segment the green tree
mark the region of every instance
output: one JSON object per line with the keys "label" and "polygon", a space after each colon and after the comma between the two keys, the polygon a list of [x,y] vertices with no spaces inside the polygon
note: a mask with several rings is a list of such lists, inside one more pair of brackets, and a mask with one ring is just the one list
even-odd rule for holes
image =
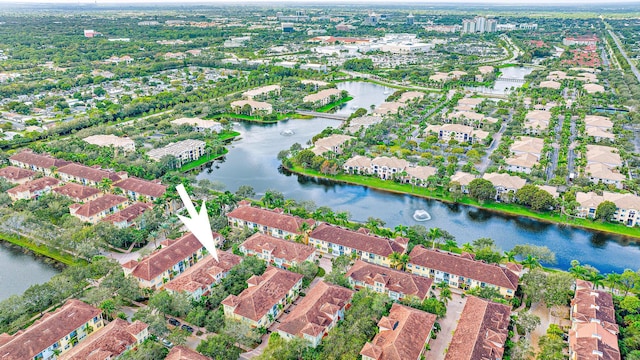
{"label": "green tree", "polygon": [[556,257],[555,253],[550,250],[547,246],[538,246],[530,244],[522,244],[514,246],[512,252],[524,259],[531,256],[539,260],[549,264],[556,264]]}
{"label": "green tree", "polygon": [[541,324],[541,320],[538,316],[527,311],[521,311],[518,315],[516,322],[517,328],[520,335],[525,335],[531,333],[535,328]]}
{"label": "green tree", "polygon": [[562,331],[556,324],[551,324],[547,331],[547,334],[541,337],[539,341],[539,351],[537,355],[536,359],[541,360],[564,360],[567,358],[564,354],[565,344],[561,336]]}
{"label": "green tree", "polygon": [[476,178],[469,183],[468,187],[470,196],[478,201],[483,202],[487,200],[494,199],[496,195],[496,191],[492,183],[485,179],[480,178]]}
{"label": "green tree", "polygon": [[237,359],[242,351],[241,349],[235,346],[235,339],[228,335],[224,334],[220,334],[218,335],[210,336],[199,344],[196,349],[200,353],[209,357],[215,360],[220,360]]}
{"label": "green tree", "polygon": [[608,201],[603,201],[603,202],[599,204],[596,210],[596,218],[601,220],[602,221],[609,221],[615,213],[617,211],[617,207],[614,202]]}
{"label": "green tree", "polygon": [[289,340],[284,339],[276,332],[274,332],[270,335],[268,345],[261,355],[256,358],[258,360],[269,360],[273,359],[284,360],[295,360],[302,359],[306,349],[309,347],[309,342],[300,338],[296,338]]}

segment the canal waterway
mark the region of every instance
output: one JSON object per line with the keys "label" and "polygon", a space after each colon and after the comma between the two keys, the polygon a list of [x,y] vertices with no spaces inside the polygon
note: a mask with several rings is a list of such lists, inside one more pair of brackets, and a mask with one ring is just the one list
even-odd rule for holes
{"label": "canal waterway", "polygon": [[40,260],[29,254],[25,254],[20,250],[7,247],[0,243],[0,301],[4,300],[12,295],[23,293],[26,289],[32,285],[45,282],[59,272],[52,265]]}
{"label": "canal waterway", "polygon": [[[482,237],[490,237],[505,251],[518,244],[528,243],[547,246],[556,253],[558,259],[557,268],[567,269],[573,259],[595,266],[603,272],[621,271],[627,268],[639,270],[640,247],[625,238],[561,225],[545,223],[525,218],[507,216],[467,206],[447,204],[438,201],[385,192],[354,185],[343,184],[291,174],[280,169],[276,155],[296,142],[305,146],[312,137],[327,127],[339,127],[341,121],[315,118],[308,120],[291,120],[265,125],[245,122],[236,124],[236,129],[242,134],[239,140],[232,143],[228,154],[222,159],[211,164],[198,175],[198,179],[208,179],[225,183],[228,190],[235,191],[241,185],[251,185],[260,197],[268,188],[280,191],[288,198],[299,200],[312,200],[319,206],[328,206],[337,211],[349,211],[352,220],[364,222],[369,217],[379,218],[386,222],[386,226],[392,228],[399,224],[442,228],[454,235],[459,245]],[[355,98],[338,111],[344,113],[352,112],[354,108],[376,105],[384,101],[391,90],[377,84],[360,83],[341,83],[340,88],[348,91]],[[427,221],[416,221],[413,216],[416,210],[426,210],[432,218]]]}

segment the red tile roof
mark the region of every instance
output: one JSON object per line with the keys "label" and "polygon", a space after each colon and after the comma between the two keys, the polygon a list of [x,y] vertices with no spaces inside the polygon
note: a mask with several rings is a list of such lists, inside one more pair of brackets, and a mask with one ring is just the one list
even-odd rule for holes
{"label": "red tile roof", "polygon": [[229,213],[227,218],[233,218],[254,223],[260,225],[282,230],[292,233],[300,233],[300,227],[303,222],[307,222],[311,226],[315,225],[315,221],[308,219],[303,219],[299,217],[286,214],[283,214],[282,211],[270,210],[248,206],[240,206]]}
{"label": "red tile roof", "polygon": [[431,331],[436,320],[436,316],[432,314],[395,303],[394,303],[388,316],[382,317],[378,323],[380,331],[371,342],[365,344],[360,353],[361,354],[377,360],[395,360],[418,359],[424,348],[425,344],[429,339]]}
{"label": "red tile roof", "polygon": [[120,211],[106,217],[101,221],[109,222],[113,224],[123,222],[131,223],[145,212],[153,207],[151,204],[137,202],[132,205]]}
{"label": "red tile roof", "polygon": [[59,159],[53,157],[48,154],[39,154],[35,153],[30,150],[23,150],[23,151],[10,157],[9,159],[18,162],[42,168],[48,169],[54,167],[59,168],[70,163],[71,162]]}
{"label": "red tile roof", "polygon": [[77,201],[82,201],[95,195],[100,193],[101,191],[97,189],[73,183],[68,183],[64,185],[53,189],[53,191],[61,195],[66,196],[73,199]]}
{"label": "red tile roof", "polygon": [[282,299],[286,297],[287,293],[303,278],[303,275],[268,266],[265,272],[260,276],[252,276],[247,282],[251,285],[237,296],[229,295],[226,299],[222,301],[222,304],[234,308],[234,313],[257,322],[275,305]]}
{"label": "red tile roof", "polygon": [[59,360],[70,360],[109,359],[114,358],[126,351],[128,347],[135,345],[137,341],[136,337],[143,331],[148,328],[147,324],[140,321],[136,321],[132,324],[122,319],[116,318],[116,319],[98,331],[93,333],[84,341],[78,344],[78,345],[59,357]]}
{"label": "red tile roof", "polygon": [[315,251],[313,248],[306,245],[273,237],[272,236],[260,233],[255,233],[240,245],[241,252],[243,248],[253,252],[262,254],[266,250],[275,258],[283,259],[289,263],[300,263],[308,259]]}
{"label": "red tile roof", "polygon": [[411,295],[415,296],[422,300],[426,298],[434,279],[428,278],[397,270],[392,269],[358,260],[349,270],[345,276],[355,281],[365,283],[374,287],[375,282],[381,283],[389,290],[401,294],[401,298]]}
{"label": "red tile roof", "polygon": [[305,334],[315,337],[323,333],[327,332],[327,328],[332,322],[336,314],[350,302],[355,291],[343,287],[327,283],[321,281],[316,284],[290,313],[284,321],[278,326],[277,330],[303,338]]}
{"label": "red tile roof", "polygon": [[131,191],[141,195],[157,198],[161,197],[166,192],[167,186],[154,182],[134,177],[130,177],[114,184],[114,186],[122,189],[127,191]]}
{"label": "red tile roof", "polygon": [[493,264],[489,264],[451,253],[428,249],[418,244],[411,252],[409,264],[422,266],[431,269],[433,269],[460,276],[493,285],[509,289],[516,290],[519,282],[519,278],[517,274],[503,267]]}
{"label": "red tile roof", "polygon": [[129,201],[126,197],[115,195],[110,194],[106,194],[94,200],[92,200],[84,204],[77,208],[74,214],[86,217],[90,217],[98,214],[101,212]]}
{"label": "red tile roof", "polygon": [[25,169],[13,166],[8,166],[0,169],[0,177],[4,178],[9,181],[13,182],[32,177],[35,175],[35,171]]}
{"label": "red tile roof", "polygon": [[486,360],[501,359],[504,352],[504,345],[508,336],[508,327],[510,320],[511,308],[507,305],[492,302],[472,296],[468,296],[465,306],[461,315],[456,329],[444,360]]}
{"label": "red tile roof", "polygon": [[75,177],[83,179],[87,179],[97,183],[101,181],[106,177],[114,182],[121,180],[121,178],[114,172],[91,167],[75,163],[71,163],[66,165],[59,168],[58,173],[62,174],[66,174]]}
{"label": "red tile roof", "polygon": [[11,340],[0,346],[0,359],[5,360],[20,360],[31,359],[50,346],[94,318],[100,316],[102,311],[79,300],[74,299],[70,299],[63,306],[51,313],[45,314],[42,318],[31,325],[25,331],[20,331],[13,335]]}
{"label": "red tile roof", "polygon": [[[169,241],[167,246],[163,247],[150,255],[144,258],[139,262],[132,262],[129,266],[133,267],[132,275],[141,279],[149,281],[155,278],[171,268],[176,264],[202,249],[204,247],[193,234],[189,233],[178,239]],[[214,239],[221,237],[221,234],[213,233]]]}
{"label": "red tile roof", "polygon": [[[367,234],[359,231],[357,232],[329,224],[323,223],[310,233],[310,238],[344,246],[354,249],[382,256],[387,258],[392,252],[404,253],[406,249],[403,241],[395,241],[389,239]],[[405,238],[399,238],[401,240]]]}
{"label": "red tile roof", "polygon": [[190,349],[183,346],[174,346],[169,353],[165,359],[166,360],[211,360],[210,358]]}
{"label": "red tile roof", "polygon": [[219,261],[217,261],[210,255],[202,259],[196,264],[192,266],[175,278],[165,284],[165,288],[177,292],[184,291],[192,293],[200,289],[207,289],[216,282],[216,276],[222,273],[226,273],[242,261],[241,257],[225,251],[218,251],[218,255]]}
{"label": "red tile roof", "polygon": [[15,187],[8,190],[7,193],[12,194],[17,194],[23,192],[27,192],[32,193],[36,191],[42,190],[48,187],[52,187],[57,185],[60,181],[54,178],[48,177],[41,177],[43,178],[36,179]]}

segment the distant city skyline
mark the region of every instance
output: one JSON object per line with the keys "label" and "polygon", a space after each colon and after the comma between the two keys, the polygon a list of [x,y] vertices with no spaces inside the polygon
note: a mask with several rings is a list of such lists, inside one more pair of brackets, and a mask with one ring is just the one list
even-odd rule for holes
{"label": "distant city skyline", "polygon": [[[546,5],[552,5],[556,6],[571,5],[601,4],[605,5],[626,4],[624,5],[636,4],[640,6],[640,1],[636,0],[617,0],[613,1],[601,0],[491,0],[458,0],[436,1],[414,0],[402,0],[392,5],[406,5],[413,4],[427,6],[438,6],[454,4],[491,5],[531,6]],[[237,3],[229,0],[182,0],[178,1],[174,0],[17,0],[0,0],[0,4],[6,5],[13,4],[90,4],[96,3],[100,5],[125,4],[129,5],[144,4],[162,4],[173,5],[194,4],[201,5],[214,4],[218,5],[222,4],[241,5]],[[329,0],[325,1],[313,0],[250,0],[244,3],[246,5],[271,3],[276,4],[286,3],[294,5],[299,4],[355,4],[359,5],[364,4],[370,4],[373,6],[379,6],[390,5],[389,2],[380,0]]]}

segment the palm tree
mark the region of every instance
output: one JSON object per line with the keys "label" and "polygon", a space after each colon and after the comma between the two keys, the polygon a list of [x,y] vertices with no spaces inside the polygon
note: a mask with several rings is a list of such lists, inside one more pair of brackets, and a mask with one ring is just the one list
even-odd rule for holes
{"label": "palm tree", "polygon": [[448,303],[448,301],[452,299],[452,294],[451,289],[447,286],[446,288],[442,289],[440,289],[439,296],[439,300],[445,304],[446,306]]}
{"label": "palm tree", "polygon": [[104,178],[98,183],[97,187],[104,192],[108,192],[111,188],[113,184],[113,182],[111,179],[107,178]]}
{"label": "palm tree", "polygon": [[444,247],[445,247],[447,251],[451,251],[452,249],[457,247],[458,245],[456,241],[452,239],[447,239],[445,242]]}
{"label": "palm tree", "polygon": [[541,266],[537,258],[531,255],[527,255],[527,257],[521,262],[524,267],[529,269],[531,270],[535,268],[540,268]]}
{"label": "palm tree", "polygon": [[462,250],[470,253],[474,251],[473,246],[468,242],[467,242],[462,245]]}
{"label": "palm tree", "polygon": [[603,286],[603,280],[605,280],[604,276],[598,272],[594,271],[590,271],[587,276],[587,280],[590,281],[593,285],[595,289],[597,289],[602,286]]}
{"label": "palm tree", "polygon": [[436,240],[440,239],[441,238],[443,234],[441,229],[436,227],[437,228],[430,228],[428,233],[428,237],[432,242],[432,249],[435,249]]}
{"label": "palm tree", "polygon": [[312,229],[312,227],[309,223],[305,222],[302,222],[299,227],[298,230],[301,234],[302,238],[302,242],[306,245],[308,245],[309,238],[309,234]]}
{"label": "palm tree", "polygon": [[108,321],[112,319],[112,315],[116,310],[116,306],[112,299],[107,299],[100,303],[99,307],[103,312],[103,313]]}
{"label": "palm tree", "polygon": [[517,254],[513,251],[505,251],[504,254],[504,259],[508,262],[514,263],[516,262],[515,257]]}
{"label": "palm tree", "polygon": [[399,237],[405,235],[409,227],[401,224],[398,224],[394,229]]}
{"label": "palm tree", "polygon": [[406,266],[409,261],[409,255],[396,252],[394,252],[389,256],[390,262],[392,267],[399,270],[403,270],[407,267]]}
{"label": "palm tree", "polygon": [[606,275],[605,282],[610,289],[610,291],[613,295],[614,290],[617,290],[617,288],[620,284],[621,276],[621,274],[615,273],[610,273]]}
{"label": "palm tree", "polygon": [[348,211],[343,211],[336,213],[336,218],[343,225],[348,223],[349,219],[350,216]]}

